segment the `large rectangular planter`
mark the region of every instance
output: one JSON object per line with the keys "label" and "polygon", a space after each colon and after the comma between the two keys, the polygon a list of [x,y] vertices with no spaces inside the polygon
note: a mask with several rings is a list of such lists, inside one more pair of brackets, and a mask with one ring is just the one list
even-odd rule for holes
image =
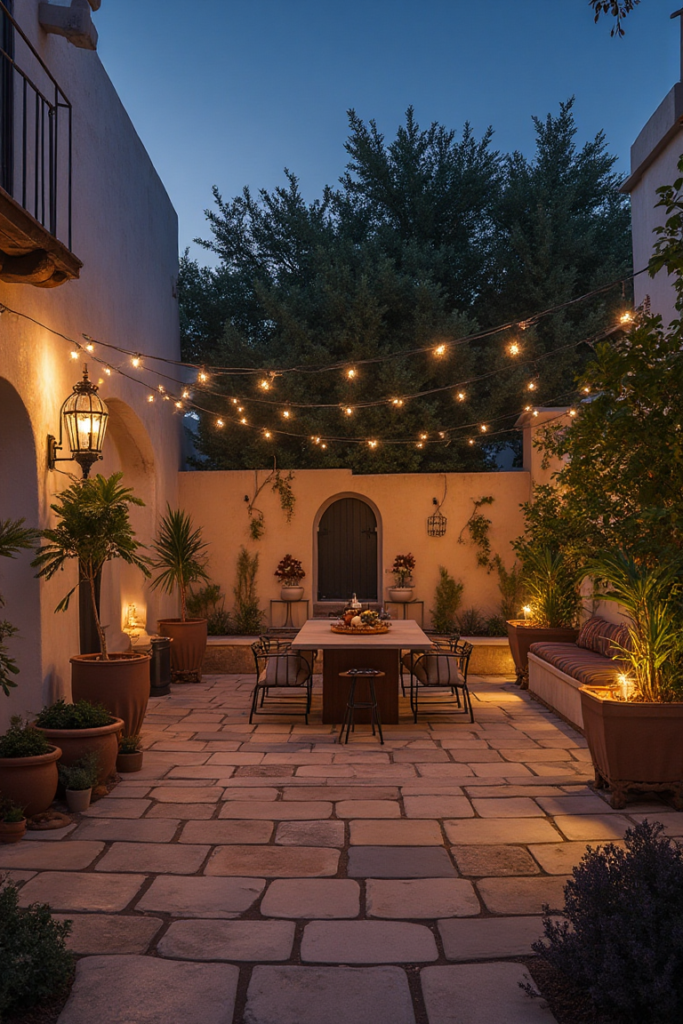
{"label": "large rectangular planter", "polygon": [[683,809],[683,703],[638,703],[615,700],[609,689],[581,687],[580,692],[585,733],[596,774],[596,786],[608,786],[612,792],[612,806],[618,808],[625,807],[627,791],[669,790],[674,792],[676,809]]}

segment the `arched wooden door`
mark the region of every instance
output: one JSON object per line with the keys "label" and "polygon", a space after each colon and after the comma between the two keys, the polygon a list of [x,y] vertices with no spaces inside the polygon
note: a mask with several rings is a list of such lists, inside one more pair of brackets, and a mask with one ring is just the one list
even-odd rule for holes
{"label": "arched wooden door", "polygon": [[339,499],[328,507],[321,518],[318,529],[318,600],[347,600],[355,593],[360,601],[377,601],[378,590],[377,569],[378,538],[376,517],[371,507],[359,498],[346,497]]}

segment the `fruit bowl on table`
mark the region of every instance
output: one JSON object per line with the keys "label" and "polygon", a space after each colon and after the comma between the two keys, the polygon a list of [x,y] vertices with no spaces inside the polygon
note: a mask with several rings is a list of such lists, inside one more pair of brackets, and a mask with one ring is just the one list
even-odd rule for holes
{"label": "fruit bowl on table", "polygon": [[348,635],[365,635],[382,634],[386,633],[390,630],[391,624],[385,621],[381,621],[371,625],[364,625],[356,626],[348,625],[342,622],[331,624],[331,630],[336,633]]}

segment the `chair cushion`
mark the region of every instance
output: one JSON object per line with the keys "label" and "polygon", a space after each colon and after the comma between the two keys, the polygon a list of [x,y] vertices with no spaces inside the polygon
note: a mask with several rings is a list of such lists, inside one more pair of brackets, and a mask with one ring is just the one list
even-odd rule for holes
{"label": "chair cushion", "polygon": [[591,616],[582,626],[575,646],[608,657],[619,656],[619,647],[630,649],[630,637],[628,627],[622,623],[612,623],[598,616]]}
{"label": "chair cushion", "polygon": [[[421,685],[430,686],[450,686],[460,684],[462,680],[460,675],[457,658],[443,654],[428,654],[423,657],[416,658],[413,669],[413,673]],[[410,668],[410,661],[409,656],[407,667]]]}
{"label": "chair cushion", "polygon": [[607,658],[592,651],[580,648],[575,644],[545,643],[540,642],[530,645],[530,652],[578,681],[583,685],[593,685],[610,686],[617,682],[618,675],[624,672],[626,666],[623,662]]}
{"label": "chair cushion", "polygon": [[299,687],[304,685],[309,677],[309,670],[306,664],[299,657],[287,656],[280,657],[276,656],[268,657],[265,668],[259,678],[259,683],[275,687]]}

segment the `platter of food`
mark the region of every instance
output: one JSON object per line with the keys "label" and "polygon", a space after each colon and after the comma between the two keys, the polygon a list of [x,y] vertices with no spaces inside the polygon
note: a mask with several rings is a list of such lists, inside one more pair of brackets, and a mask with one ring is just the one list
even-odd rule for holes
{"label": "platter of food", "polygon": [[391,623],[381,618],[376,611],[368,610],[357,614],[353,612],[346,612],[343,617],[331,624],[331,630],[336,633],[351,635],[367,635],[388,633]]}

